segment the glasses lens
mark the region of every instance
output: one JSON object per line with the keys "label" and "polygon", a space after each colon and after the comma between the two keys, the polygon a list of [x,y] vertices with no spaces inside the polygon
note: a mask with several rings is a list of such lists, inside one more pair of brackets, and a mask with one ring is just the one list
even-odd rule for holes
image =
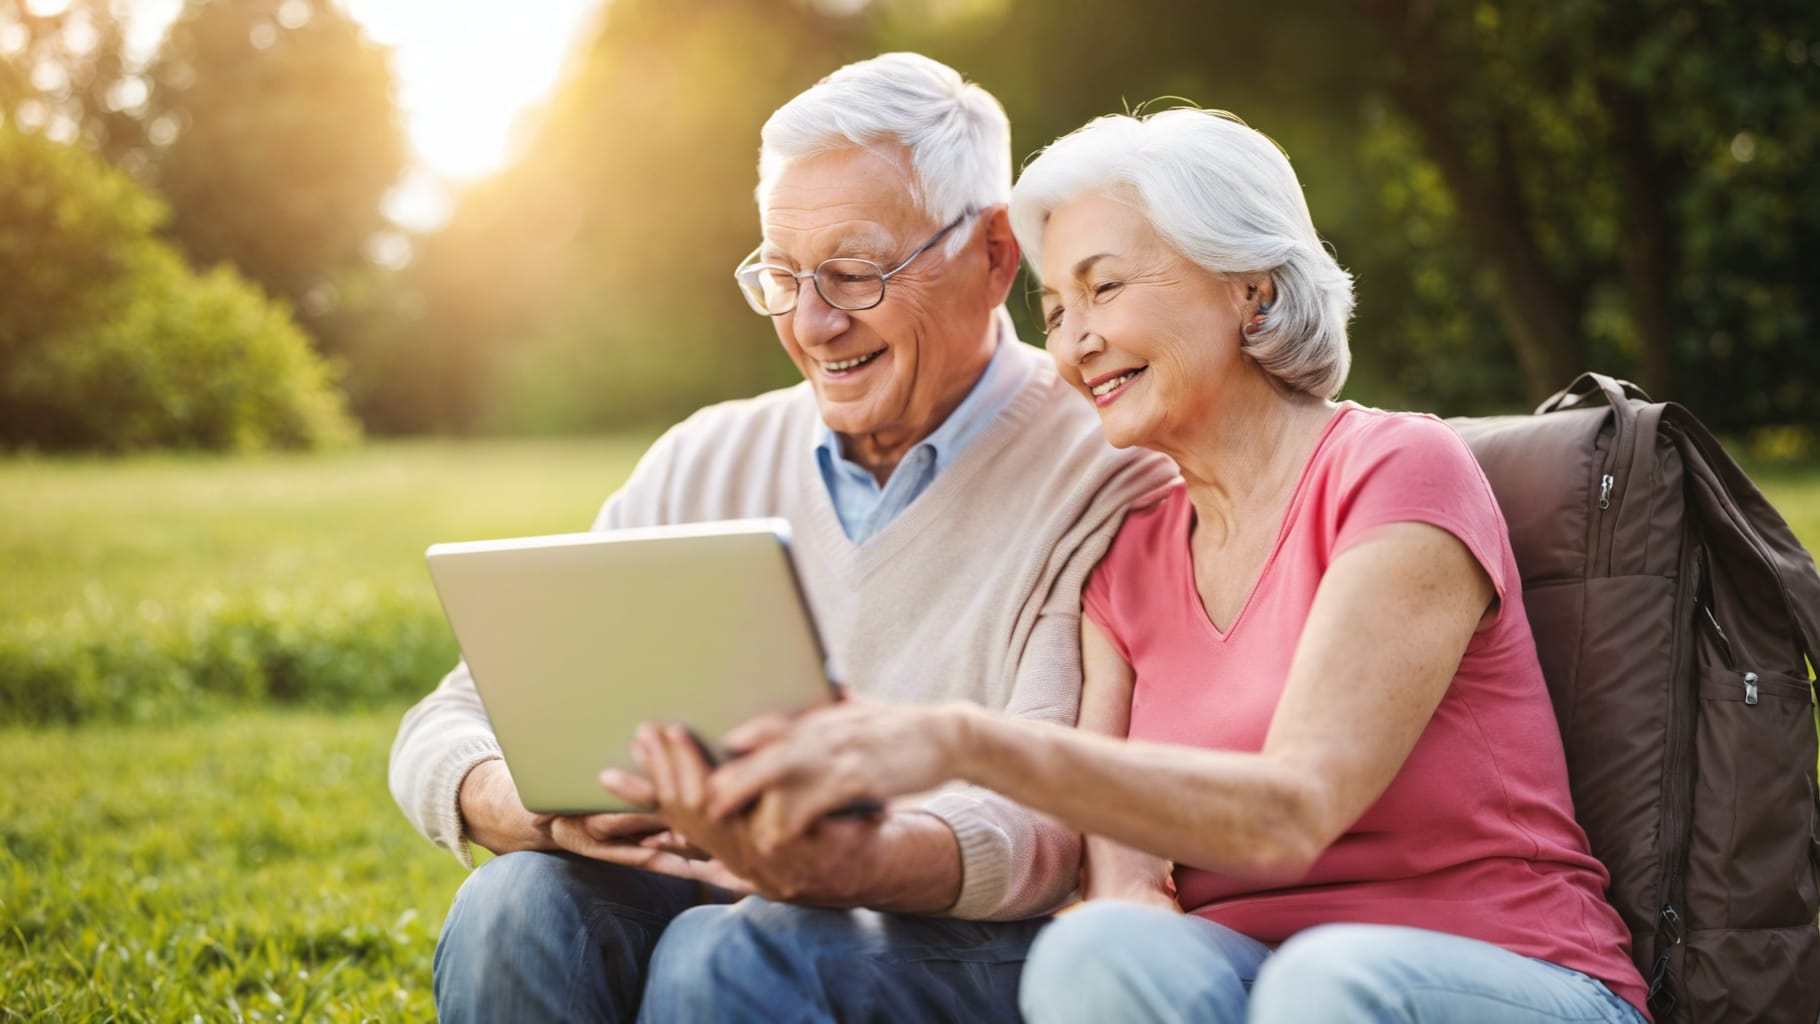
{"label": "glasses lens", "polygon": [[883,296],[884,281],[879,266],[867,260],[839,258],[822,261],[816,271],[816,284],[822,296],[829,304],[842,309],[866,309],[878,304]]}
{"label": "glasses lens", "polygon": [[795,305],[798,283],[793,275],[781,269],[760,266],[755,271],[756,301],[755,306],[770,315],[780,315],[790,311]]}

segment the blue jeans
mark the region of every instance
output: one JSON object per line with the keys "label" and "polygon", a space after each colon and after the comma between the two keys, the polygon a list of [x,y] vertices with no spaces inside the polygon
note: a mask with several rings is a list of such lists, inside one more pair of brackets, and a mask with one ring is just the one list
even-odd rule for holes
{"label": "blue jeans", "polygon": [[1098,901],[1061,916],[1034,942],[1024,974],[1018,1002],[1029,1021],[1101,1021],[1318,1022],[1322,1021],[1485,1022],[1587,1021],[1642,1024],[1643,1015],[1589,976],[1480,941],[1413,928],[1342,924],[1320,926],[1295,935],[1277,950],[1205,919],[1132,904]]}
{"label": "blue jeans", "polygon": [[665,933],[652,960],[640,1021],[937,1021],[1016,1020],[1018,981],[1024,958],[1043,921],[989,923],[850,910],[814,909],[749,897],[732,906],[700,907],[680,915]]}
{"label": "blue jeans", "polygon": [[637,1012],[647,964],[665,927],[681,912],[704,903],[726,902],[736,897],[718,888],[562,853],[514,852],[485,863],[464,882],[445,921],[434,959],[434,987],[438,1016],[443,1022],[568,1021],[631,1021]]}

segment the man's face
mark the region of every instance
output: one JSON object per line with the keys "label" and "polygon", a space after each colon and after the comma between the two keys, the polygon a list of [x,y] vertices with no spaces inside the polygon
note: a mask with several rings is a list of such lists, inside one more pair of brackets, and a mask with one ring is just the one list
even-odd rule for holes
{"label": "man's face", "polygon": [[[960,254],[947,256],[945,238],[888,279],[882,303],[868,310],[844,311],[830,306],[805,277],[794,312],[772,318],[782,345],[814,390],[823,422],[864,449],[878,449],[888,463],[933,431],[958,403],[991,357],[992,289],[981,234],[971,220],[954,229],[969,238]],[[917,210],[911,196],[911,178],[904,152],[898,147],[848,148],[797,161],[778,177],[764,210],[762,261],[799,271],[811,271],[823,260],[836,257],[863,257],[890,271],[942,227]]]}

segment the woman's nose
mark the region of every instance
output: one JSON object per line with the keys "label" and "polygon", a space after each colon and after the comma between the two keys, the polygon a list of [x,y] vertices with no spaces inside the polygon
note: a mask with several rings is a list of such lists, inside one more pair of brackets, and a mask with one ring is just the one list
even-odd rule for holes
{"label": "woman's nose", "polygon": [[1103,340],[1092,331],[1063,327],[1049,333],[1045,344],[1053,357],[1067,365],[1078,366],[1105,348]]}

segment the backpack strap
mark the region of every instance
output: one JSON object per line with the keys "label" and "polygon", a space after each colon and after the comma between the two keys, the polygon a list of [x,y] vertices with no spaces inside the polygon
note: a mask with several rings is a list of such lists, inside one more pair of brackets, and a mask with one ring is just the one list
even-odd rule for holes
{"label": "backpack strap", "polygon": [[1602,395],[1613,409],[1627,407],[1629,398],[1647,402],[1652,401],[1645,391],[1631,382],[1595,372],[1586,372],[1577,377],[1574,381],[1542,402],[1535,410],[1537,415],[1585,405],[1592,395]]}
{"label": "backpack strap", "polygon": [[1776,581],[1806,657],[1816,668],[1820,668],[1820,574],[1810,553],[1798,542],[1784,520],[1702,423],[1681,406],[1669,402],[1664,409],[1664,420],[1679,432],[1725,491],[1725,496],[1741,514],[1736,525]]}

